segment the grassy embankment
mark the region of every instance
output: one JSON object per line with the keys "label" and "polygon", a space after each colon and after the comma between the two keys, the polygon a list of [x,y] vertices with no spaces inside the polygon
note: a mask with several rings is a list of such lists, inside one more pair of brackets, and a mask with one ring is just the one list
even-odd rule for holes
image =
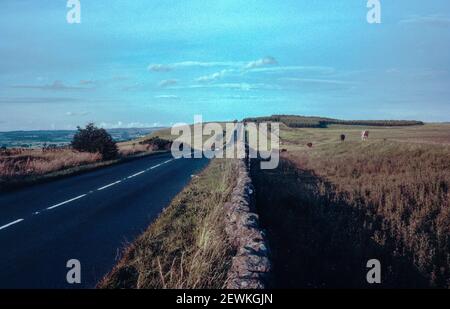
{"label": "grassy embankment", "polygon": [[[450,194],[448,190],[450,178],[450,125],[431,125],[400,127],[369,127],[330,125],[326,128],[296,128],[282,125],[281,132],[282,148],[287,149],[277,170],[269,171],[252,170],[257,192],[257,202],[263,224],[268,228],[270,244],[274,255],[274,287],[358,287],[367,286],[365,275],[367,271],[365,263],[372,258],[379,258],[383,268],[383,286],[404,287],[450,287]],[[370,129],[370,139],[365,142],[360,142],[360,132],[364,129]],[[346,142],[340,142],[340,134],[346,134]],[[306,143],[314,143],[312,148],[307,147]]]}
{"label": "grassy embankment", "polygon": [[229,196],[234,185],[235,161],[224,159],[214,159],[204,171],[195,177],[185,189],[175,197],[171,203],[145,232],[125,250],[122,258],[112,271],[99,284],[99,288],[222,288],[225,284],[226,276],[231,263],[232,249],[225,234],[223,207]]}

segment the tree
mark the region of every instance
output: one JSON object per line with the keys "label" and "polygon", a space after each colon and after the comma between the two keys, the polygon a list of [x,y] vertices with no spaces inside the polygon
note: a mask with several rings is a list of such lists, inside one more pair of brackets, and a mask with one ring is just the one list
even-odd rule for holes
{"label": "tree", "polygon": [[89,123],[84,129],[77,126],[78,131],[74,136],[71,145],[73,149],[83,152],[97,153],[97,152],[101,154],[104,160],[108,160],[117,157],[118,149],[116,144],[111,136],[105,129],[101,128],[97,128],[93,123]]}
{"label": "tree", "polygon": [[155,136],[140,142],[140,144],[144,145],[145,144],[149,145],[153,147],[153,150],[168,150],[171,148],[172,144],[172,142],[168,140],[160,138],[161,137]]}

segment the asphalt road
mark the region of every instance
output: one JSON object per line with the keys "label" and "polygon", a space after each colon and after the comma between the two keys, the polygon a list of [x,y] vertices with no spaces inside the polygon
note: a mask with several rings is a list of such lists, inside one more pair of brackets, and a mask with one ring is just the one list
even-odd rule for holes
{"label": "asphalt road", "polygon": [[[8,193],[0,193],[0,288],[92,288],[116,263],[120,250],[148,227],[160,212],[188,182],[193,174],[197,173],[208,163],[208,159],[173,159],[170,153],[143,158],[79,175],[70,177]],[[72,259],[80,260],[81,267],[81,284],[67,284],[66,275],[69,270],[65,264]]]}

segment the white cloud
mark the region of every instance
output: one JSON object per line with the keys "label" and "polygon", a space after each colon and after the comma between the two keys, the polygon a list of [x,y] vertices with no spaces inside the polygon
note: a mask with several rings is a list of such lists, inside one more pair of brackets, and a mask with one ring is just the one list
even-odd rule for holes
{"label": "white cloud", "polygon": [[187,68],[198,67],[202,68],[215,67],[228,67],[239,66],[243,64],[242,62],[220,62],[216,61],[214,62],[192,61],[185,61],[181,62],[167,64],[152,64],[148,66],[148,71],[161,72],[168,72],[180,68]]}
{"label": "white cloud", "polygon": [[167,64],[152,64],[148,66],[148,70],[156,72],[168,72],[180,68],[200,68],[223,67],[227,67],[247,69],[252,69],[272,65],[278,64],[277,60],[274,57],[268,56],[263,58],[256,60],[248,62],[242,61],[185,61]]}
{"label": "white cloud", "polygon": [[96,81],[92,80],[80,80],[79,83],[81,85],[92,85],[96,83]]}
{"label": "white cloud", "polygon": [[152,64],[154,65],[150,65],[148,68],[149,71],[160,72],[168,72],[172,70],[173,69],[170,65],[158,64]]}
{"label": "white cloud", "polygon": [[[263,69],[268,69],[269,66],[278,64],[277,60],[274,57],[268,56],[263,58],[249,62],[239,61],[231,61],[227,62],[221,61],[214,61],[210,62],[200,61],[185,61],[168,64],[155,64],[149,65],[148,70],[156,72],[168,72],[180,68],[203,68],[228,67],[220,71],[201,76],[195,79],[196,82],[204,84],[215,82],[230,74],[235,73],[245,74],[245,73]],[[158,85],[163,88],[177,85],[177,80],[163,80]],[[245,83],[240,83],[239,89],[246,89]]]}
{"label": "white cloud", "polygon": [[25,103],[23,104],[45,103],[56,103],[77,102],[81,100],[77,98],[63,97],[0,97],[0,104],[18,104]]}
{"label": "white cloud", "polygon": [[167,79],[169,80],[164,80],[160,81],[158,85],[160,86],[158,87],[164,88],[176,85],[178,82],[177,80],[173,79]]}
{"label": "white cloud", "polygon": [[277,66],[275,67],[266,67],[256,68],[249,71],[247,72],[250,73],[280,73],[293,72],[313,74],[331,74],[336,72],[335,68],[324,66]]}
{"label": "white cloud", "polygon": [[212,82],[222,78],[228,73],[234,71],[232,70],[223,70],[219,72],[218,72],[208,75],[202,76],[196,79],[197,82],[204,83]]}
{"label": "white cloud", "polygon": [[179,98],[179,96],[175,95],[158,95],[153,98],[159,99],[163,99],[178,100]]}
{"label": "white cloud", "polygon": [[279,89],[279,87],[275,85],[266,84],[262,83],[217,83],[213,84],[198,84],[189,86],[189,88],[214,88],[229,89],[233,89],[246,91],[258,89]]}
{"label": "white cloud", "polygon": [[403,19],[399,21],[399,24],[410,24],[425,25],[437,27],[449,27],[450,25],[450,17],[447,16],[437,15],[419,16],[415,15],[417,16],[412,16],[408,18]]}
{"label": "white cloud", "polygon": [[338,80],[324,79],[304,78],[282,78],[282,80],[289,81],[304,83],[326,84],[343,85],[353,85],[357,83],[350,81]]}
{"label": "white cloud", "polygon": [[41,85],[17,85],[11,86],[12,88],[27,89],[34,89],[45,90],[56,91],[77,90],[85,90],[92,89],[92,88],[73,86],[69,86],[64,84],[62,81],[57,80],[52,83],[53,84]]}
{"label": "white cloud", "polygon": [[210,67],[229,66],[238,66],[242,64],[241,62],[222,62],[218,61],[214,62],[210,62],[192,61],[186,61],[182,62],[179,62],[172,65],[175,67]]}
{"label": "white cloud", "polygon": [[107,129],[112,129],[123,128],[127,129],[128,128],[144,128],[159,127],[162,125],[161,124],[157,122],[153,123],[133,122],[125,123],[121,121],[118,121],[114,123],[102,122],[99,125],[99,127]]}
{"label": "white cloud", "polygon": [[277,60],[274,57],[268,56],[261,59],[247,63],[244,67],[244,69],[253,69],[262,67],[270,65],[274,65],[278,64]]}
{"label": "white cloud", "polygon": [[78,112],[74,112],[70,111],[65,113],[67,114],[65,115],[70,116],[85,116],[89,114],[90,114],[90,113],[86,111]]}

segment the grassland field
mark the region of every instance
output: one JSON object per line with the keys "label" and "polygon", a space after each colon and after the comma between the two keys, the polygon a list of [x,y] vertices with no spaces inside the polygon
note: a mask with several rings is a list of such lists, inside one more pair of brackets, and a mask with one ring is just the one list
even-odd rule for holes
{"label": "grassland field", "polygon": [[[367,287],[365,280],[365,262],[371,258],[379,258],[384,264],[384,287],[450,287],[450,194],[448,189],[450,180],[450,124],[427,124],[418,126],[378,127],[339,125],[330,125],[326,128],[292,128],[282,124],[280,132],[282,153],[281,165],[275,170],[260,171],[254,168],[252,174],[256,187],[258,208],[263,222],[268,230],[269,240],[273,248],[275,269],[273,287]],[[361,130],[370,130],[368,141],[361,141]],[[346,135],[346,141],[339,140],[341,133]]]}

